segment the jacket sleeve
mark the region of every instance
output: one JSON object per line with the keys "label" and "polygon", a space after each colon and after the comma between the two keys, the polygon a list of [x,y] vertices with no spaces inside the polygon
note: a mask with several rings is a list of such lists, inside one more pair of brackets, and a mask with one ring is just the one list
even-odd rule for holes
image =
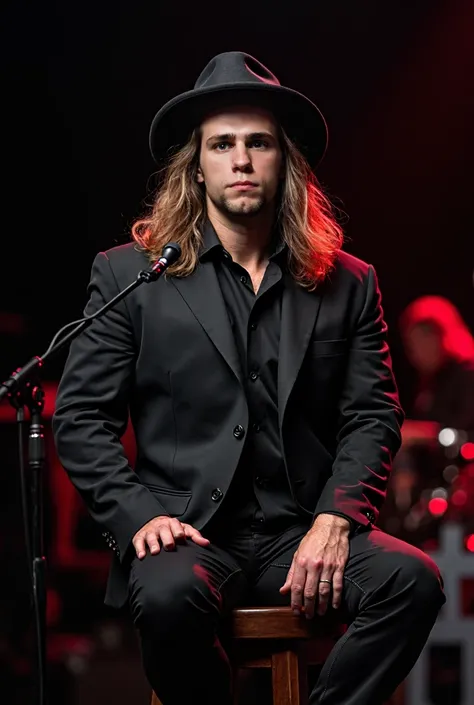
{"label": "jacket sleeve", "polygon": [[369,266],[366,282],[366,298],[352,337],[346,377],[339,403],[339,410],[336,453],[331,475],[322,492],[314,516],[324,513],[338,514],[347,518],[353,524],[374,525],[385,499],[393,458],[401,445],[401,430],[404,414],[399,402],[397,388],[393,373],[387,338],[387,327],[383,317],[380,293],[374,268]]}
{"label": "jacket sleeve", "polygon": [[[71,344],[64,370],[59,384],[52,422],[53,435],[59,459],[82,498],[92,518],[110,534],[112,543],[117,546],[119,558],[123,559],[136,532],[153,517],[168,514],[158,501],[140,481],[128,462],[120,439],[126,428],[128,417],[128,400],[134,374],[136,355],[133,332],[125,298],[100,318],[93,321]],[[88,291],[89,297],[84,314],[90,315],[114,297],[119,291],[107,254],[99,253],[94,260]]]}

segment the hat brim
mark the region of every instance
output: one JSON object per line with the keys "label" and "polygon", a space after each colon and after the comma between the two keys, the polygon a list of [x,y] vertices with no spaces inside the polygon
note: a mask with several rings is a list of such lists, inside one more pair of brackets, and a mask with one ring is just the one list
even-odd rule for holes
{"label": "hat brim", "polygon": [[272,111],[290,138],[302,152],[313,169],[319,164],[327,149],[328,137],[327,125],[322,114],[315,104],[302,94],[292,89],[281,86],[247,83],[234,83],[228,87],[218,86],[188,91],[177,96],[164,105],[155,116],[152,122],[149,135],[149,147],[154,160],[160,165],[172,154],[186,143],[193,129],[214,109],[235,103],[256,102]]}

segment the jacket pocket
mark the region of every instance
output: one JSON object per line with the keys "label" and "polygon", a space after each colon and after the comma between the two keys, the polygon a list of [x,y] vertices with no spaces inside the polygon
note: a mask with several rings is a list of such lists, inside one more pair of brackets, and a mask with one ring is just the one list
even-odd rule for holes
{"label": "jacket pocket", "polygon": [[311,357],[320,357],[342,355],[347,354],[349,347],[349,341],[346,339],[338,339],[336,340],[318,340],[310,343],[308,350]]}
{"label": "jacket pocket", "polygon": [[184,491],[148,484],[147,487],[166,510],[170,516],[176,517],[184,514],[187,509],[192,493],[188,491]]}

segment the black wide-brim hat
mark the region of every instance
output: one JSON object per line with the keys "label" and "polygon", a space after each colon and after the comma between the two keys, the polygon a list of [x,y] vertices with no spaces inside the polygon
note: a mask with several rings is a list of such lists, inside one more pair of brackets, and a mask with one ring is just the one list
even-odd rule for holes
{"label": "black wide-brim hat", "polygon": [[319,164],[326,150],[328,137],[326,123],[322,114],[314,103],[296,90],[283,86],[272,72],[252,56],[242,52],[226,52],[215,56],[202,71],[192,90],[180,94],[169,101],[158,111],[152,122],[149,138],[150,150],[155,161],[159,164],[186,143],[193,129],[199,125],[208,114],[214,110],[237,104],[254,104],[270,110],[292,140],[304,155],[313,169]]}

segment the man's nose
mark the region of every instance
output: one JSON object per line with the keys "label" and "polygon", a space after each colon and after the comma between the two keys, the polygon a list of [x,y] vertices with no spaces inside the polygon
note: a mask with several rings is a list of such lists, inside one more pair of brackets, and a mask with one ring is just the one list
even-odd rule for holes
{"label": "man's nose", "polygon": [[233,171],[245,171],[247,172],[252,169],[252,165],[249,151],[245,145],[236,145],[233,156]]}

